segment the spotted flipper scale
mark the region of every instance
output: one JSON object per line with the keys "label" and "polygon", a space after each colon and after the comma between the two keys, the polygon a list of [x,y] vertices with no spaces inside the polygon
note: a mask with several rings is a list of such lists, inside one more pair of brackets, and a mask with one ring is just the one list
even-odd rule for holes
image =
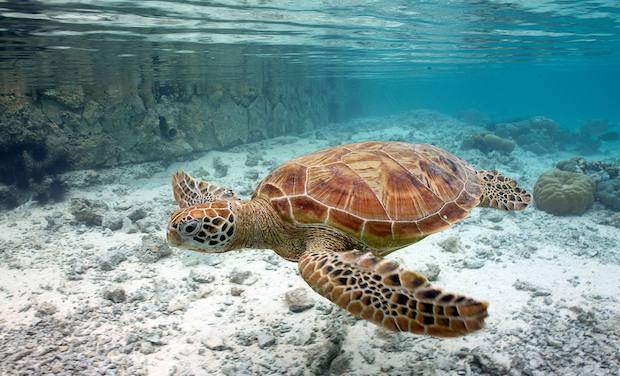
{"label": "spotted flipper scale", "polygon": [[482,187],[482,194],[479,206],[482,207],[493,208],[505,210],[520,210],[525,209],[531,200],[531,194],[527,192],[522,188],[518,186],[516,182],[512,179],[503,175],[499,172],[494,170],[480,170],[478,173]]}
{"label": "spotted flipper scale", "polygon": [[371,253],[354,250],[342,252],[334,252],[326,250],[307,250],[299,260],[299,269],[303,278],[315,291],[356,316],[372,322],[389,330],[425,334],[440,337],[452,337],[464,335],[482,328],[487,314],[487,303],[478,301],[459,295],[445,292],[432,286],[423,275],[406,269],[392,261],[375,256]]}

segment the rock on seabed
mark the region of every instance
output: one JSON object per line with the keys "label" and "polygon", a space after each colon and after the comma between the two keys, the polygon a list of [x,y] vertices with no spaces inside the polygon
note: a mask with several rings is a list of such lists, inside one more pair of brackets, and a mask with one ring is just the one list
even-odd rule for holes
{"label": "rock on seabed", "polygon": [[315,303],[314,299],[311,298],[305,288],[296,288],[285,293],[285,299],[290,311],[293,312],[301,312],[308,309],[313,307]]}

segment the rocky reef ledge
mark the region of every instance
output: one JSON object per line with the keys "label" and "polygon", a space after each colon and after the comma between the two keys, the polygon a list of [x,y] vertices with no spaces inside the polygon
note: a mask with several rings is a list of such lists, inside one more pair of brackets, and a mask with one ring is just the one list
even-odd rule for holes
{"label": "rocky reef ledge", "polygon": [[52,159],[65,159],[72,169],[92,168],[155,160],[170,160],[195,152],[227,147],[237,144],[301,131],[326,124],[337,108],[337,97],[332,83],[325,79],[301,80],[291,82],[283,78],[260,77],[257,81],[229,81],[189,84],[146,82],[135,84],[110,84],[106,87],[81,85],[64,85],[18,92],[0,93],[0,153],[16,154],[36,149]]}

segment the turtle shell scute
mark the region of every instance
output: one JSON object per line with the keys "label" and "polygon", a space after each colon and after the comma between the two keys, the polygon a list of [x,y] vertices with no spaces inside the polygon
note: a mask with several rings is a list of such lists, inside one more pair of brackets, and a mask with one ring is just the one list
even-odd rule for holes
{"label": "turtle shell scute", "polygon": [[301,225],[323,223],[334,227],[375,247],[382,249],[401,247],[416,241],[431,233],[442,230],[467,216],[472,208],[478,205],[482,190],[476,170],[461,159],[433,145],[418,145],[396,142],[384,142],[372,141],[339,146],[323,150],[296,158],[275,169],[258,187],[253,196],[267,200],[285,221]]}

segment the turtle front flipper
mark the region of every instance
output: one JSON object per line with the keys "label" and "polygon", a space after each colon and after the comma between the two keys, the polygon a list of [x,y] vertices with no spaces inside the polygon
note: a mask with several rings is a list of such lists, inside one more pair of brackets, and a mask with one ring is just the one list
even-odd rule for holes
{"label": "turtle front flipper", "polygon": [[406,269],[392,261],[375,256],[370,252],[364,252],[356,250],[337,252],[326,250],[307,250],[299,260],[299,270],[304,279],[315,291],[356,316],[360,317],[390,330],[416,333],[442,337],[452,337],[464,335],[482,328],[487,314],[487,303],[455,294],[445,292],[432,286],[423,275]]}
{"label": "turtle front flipper", "polygon": [[183,171],[178,171],[173,174],[172,179],[172,184],[175,201],[183,208],[195,205],[202,204],[219,200],[238,200],[231,190],[225,189],[209,183],[208,182],[195,179]]}
{"label": "turtle front flipper", "polygon": [[531,194],[527,192],[523,188],[519,187],[513,179],[505,176],[498,171],[494,170],[481,170],[477,172],[480,177],[480,181],[482,188],[482,194],[479,206],[484,207],[506,210],[521,210],[526,208],[531,199]]}

